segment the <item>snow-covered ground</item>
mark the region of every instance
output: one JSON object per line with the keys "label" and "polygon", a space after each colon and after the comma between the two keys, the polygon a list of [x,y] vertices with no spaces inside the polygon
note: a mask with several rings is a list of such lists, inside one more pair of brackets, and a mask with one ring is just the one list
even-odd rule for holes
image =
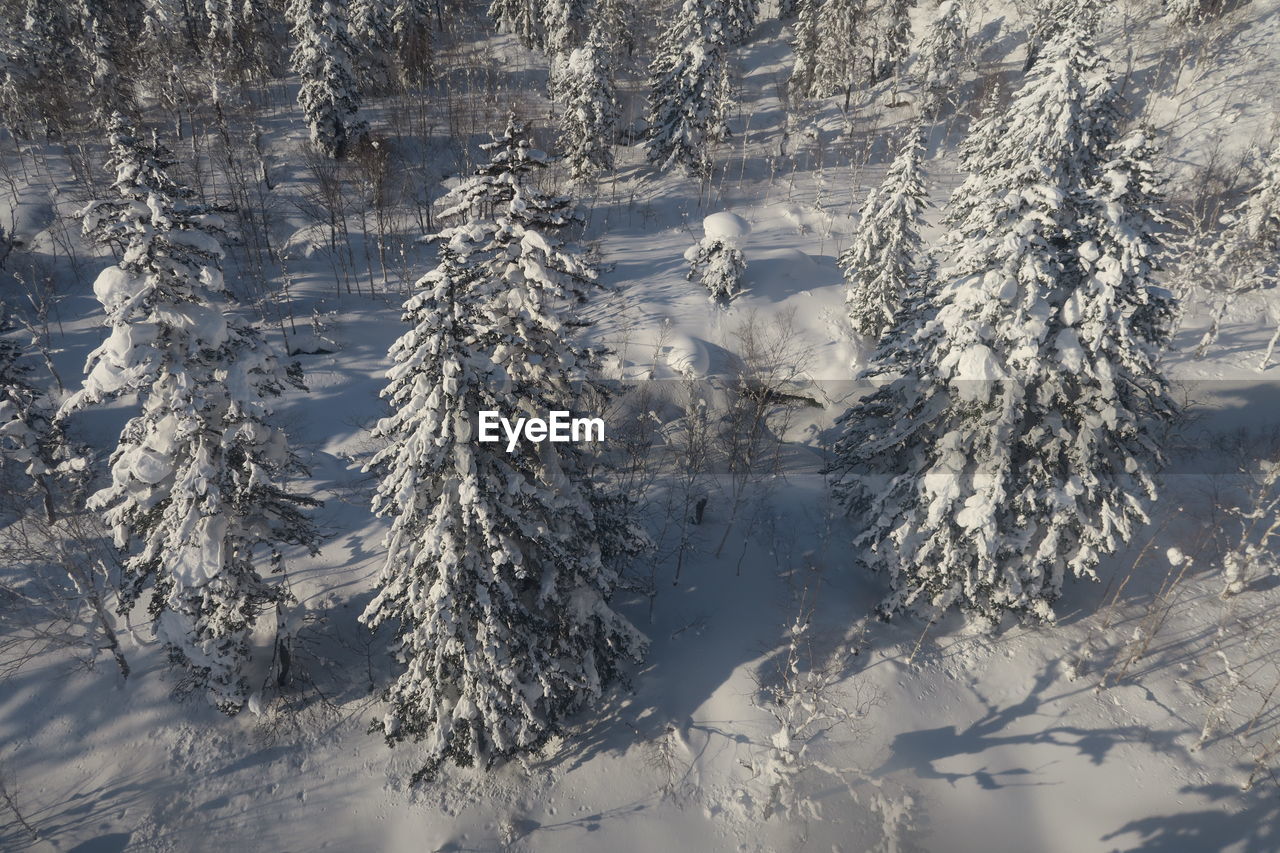
{"label": "snow-covered ground", "polygon": [[[40,658],[0,685],[0,775],[38,843],[0,806],[0,848],[108,853],[126,850],[898,851],[1272,851],[1280,849],[1280,788],[1267,770],[1246,790],[1258,751],[1276,740],[1280,708],[1265,692],[1280,681],[1280,584],[1272,574],[1227,600],[1215,534],[1240,487],[1233,473],[1280,429],[1279,364],[1260,366],[1280,315],[1274,291],[1248,293],[1229,304],[1218,343],[1200,360],[1193,353],[1215,310],[1211,295],[1192,288],[1167,366],[1196,415],[1171,442],[1171,463],[1151,525],[1099,569],[1100,583],[1068,586],[1054,627],[1007,626],[990,634],[954,615],[931,627],[909,617],[882,624],[869,616],[884,586],[849,566],[850,526],[833,507],[820,469],[833,420],[845,410],[869,345],[849,332],[837,256],[848,245],[862,197],[879,181],[912,109],[882,85],[846,120],[832,98],[778,151],[787,116],[776,94],[790,67],[789,29],[769,18],[736,56],[740,101],[711,186],[650,170],[639,147],[619,149],[617,173],[583,201],[587,240],[598,240],[608,288],[589,308],[591,338],[612,348],[614,375],[679,396],[684,381],[733,375],[749,324],[784,341],[798,368],[796,386],[820,405],[796,407],[778,474],[754,485],[747,509],[731,520],[729,484],[709,481],[706,518],[689,532],[677,582],[675,536],[658,505],[649,514],[661,547],[633,570],[654,594],[622,593],[616,603],[652,640],[646,664],[541,755],[486,771],[448,769],[439,781],[408,787],[419,762],[411,744],[390,749],[368,727],[384,713],[378,694],[391,673],[386,641],[355,621],[371,597],[385,525],[368,510],[373,481],[359,469],[370,454],[388,345],[402,333],[398,292],[338,293],[323,234],[284,204],[276,229],[288,260],[293,314],[324,326],[299,356],[310,392],[288,394],[278,414],[307,463],[324,544],[318,556],[293,555],[288,572],[301,604],[295,691],[230,719],[197,700],[174,701],[166,663],[139,609],[123,634],[133,673],[125,683],[105,657],[90,671],[57,654]],[[1163,142],[1171,186],[1179,200],[1198,191],[1197,168],[1270,141],[1280,118],[1280,1],[1242,3],[1193,33],[1161,18],[1159,2],[1122,0],[1108,21],[1102,45]],[[91,282],[105,254],[73,272],[57,242],[77,233],[72,204],[34,178],[0,214],[26,255],[42,257],[68,279],[54,328],[55,367],[70,390],[102,332]],[[707,233],[734,239],[746,254],[745,292],[724,306],[687,281],[685,251]],[[983,71],[1012,85],[1021,74],[1022,26],[1014,6],[974,6],[971,30],[981,34]],[[797,759],[761,686],[775,685],[793,653],[821,736]],[[932,201],[925,243],[938,235],[938,212],[958,180],[956,151],[969,117],[964,110],[930,127],[926,164]],[[264,136],[281,198],[299,193],[308,176],[297,155],[306,137],[294,108],[269,113]],[[77,436],[104,452],[121,428],[126,404],[76,418]],[[405,268],[425,272],[430,251],[411,244]],[[366,113],[375,129],[396,105],[372,103]],[[1221,705],[1223,724],[1203,738],[1206,718]]]}

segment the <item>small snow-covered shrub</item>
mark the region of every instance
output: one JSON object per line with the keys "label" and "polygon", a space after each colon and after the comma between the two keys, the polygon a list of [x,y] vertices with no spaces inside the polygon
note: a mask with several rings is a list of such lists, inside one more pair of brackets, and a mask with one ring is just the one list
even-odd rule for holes
{"label": "small snow-covered shrub", "polygon": [[691,266],[686,278],[691,281],[697,280],[708,290],[712,299],[730,300],[741,290],[741,279],[747,266],[743,251],[731,242],[720,237],[707,236],[687,251],[684,256]]}

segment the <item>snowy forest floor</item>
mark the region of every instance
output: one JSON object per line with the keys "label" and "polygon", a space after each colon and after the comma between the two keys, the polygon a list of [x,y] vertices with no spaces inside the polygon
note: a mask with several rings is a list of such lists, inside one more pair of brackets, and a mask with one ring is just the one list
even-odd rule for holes
{"label": "snowy forest floor", "polygon": [[[1170,444],[1172,458],[1153,520],[1130,549],[1104,562],[1099,583],[1068,586],[1054,627],[1003,626],[992,633],[954,616],[936,625],[870,618],[883,584],[849,566],[850,525],[832,508],[820,470],[833,419],[847,408],[853,373],[868,349],[847,330],[837,255],[847,245],[861,198],[879,179],[912,110],[885,85],[856,104],[848,121],[834,100],[797,125],[776,96],[790,59],[787,28],[768,19],[738,56],[740,105],[710,187],[645,167],[640,148],[620,148],[617,174],[580,199],[610,287],[592,307],[592,337],[615,351],[614,373],[672,405],[695,380],[723,394],[752,337],[780,346],[798,367],[795,386],[816,401],[790,413],[775,474],[747,483],[736,515],[732,477],[710,471],[697,486],[710,498],[702,525],[688,525],[667,484],[681,464],[676,451],[652,454],[649,520],[660,547],[636,566],[621,608],[653,641],[646,664],[545,754],[486,771],[449,770],[439,782],[408,788],[417,760],[411,745],[390,750],[368,730],[390,671],[384,635],[371,635],[355,619],[371,596],[384,525],[368,511],[372,482],[359,468],[370,452],[388,346],[401,332],[400,296],[431,261],[406,208],[399,213],[398,276],[365,275],[366,244],[357,232],[336,252],[307,210],[311,179],[293,85],[282,85],[258,117],[275,180],[272,232],[288,263],[270,275],[289,292],[257,303],[269,325],[286,310],[300,320],[290,345],[332,351],[299,355],[310,391],[288,395],[279,414],[306,460],[326,542],[319,556],[290,559],[290,582],[303,610],[293,688],[260,712],[226,719],[197,699],[174,701],[164,659],[138,612],[124,641],[134,671],[126,684],[105,659],[88,670],[67,655],[45,655],[10,677],[0,690],[0,770],[6,791],[40,840],[3,812],[0,847],[105,853],[127,850],[765,851],[769,850],[1092,851],[1280,850],[1280,785],[1272,774],[1280,708],[1269,692],[1280,680],[1280,576],[1255,576],[1243,593],[1223,600],[1222,555],[1243,485],[1238,468],[1275,450],[1280,437],[1280,365],[1260,366],[1280,313],[1275,292],[1253,293],[1230,304],[1218,344],[1201,360],[1193,356],[1213,309],[1214,295],[1192,290],[1167,368],[1190,402],[1191,418]],[[1172,31],[1153,2],[1120,2],[1102,44],[1164,142],[1173,201],[1208,201],[1245,151],[1272,138],[1280,112],[1280,2],[1255,0],[1191,34]],[[72,185],[72,151],[53,147],[38,153],[45,172],[14,183],[6,226],[26,240],[7,270],[44,269],[60,281],[49,339],[56,369],[70,390],[102,332],[90,282],[107,257],[77,243],[76,191],[56,193],[49,183]],[[701,219],[724,210],[748,222],[746,293],[722,308],[685,280],[684,250],[701,236]],[[543,117],[545,68],[501,36],[476,41],[475,56],[499,82],[482,99],[470,143],[499,126],[510,103]],[[1012,6],[974,11],[983,50],[960,103],[975,103],[995,79],[1015,84],[1022,64],[1020,23]],[[761,688],[786,676],[790,652],[813,691],[813,742],[798,760]],[[931,227],[957,179],[956,151],[970,115],[963,110],[930,128]],[[105,456],[128,411],[127,403],[75,419],[76,435]],[[416,150],[424,186],[464,167],[476,150],[444,144]],[[364,112],[375,130],[395,140],[397,104],[372,102]]]}

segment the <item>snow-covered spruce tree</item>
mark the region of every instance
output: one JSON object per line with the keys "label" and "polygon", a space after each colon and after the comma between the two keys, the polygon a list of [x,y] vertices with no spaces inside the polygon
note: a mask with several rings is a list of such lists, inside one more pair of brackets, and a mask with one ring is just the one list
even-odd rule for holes
{"label": "snow-covered spruce tree", "polygon": [[564,66],[560,81],[560,99],[563,105],[560,117],[559,144],[562,158],[568,163],[573,179],[579,182],[588,180],[599,172],[613,169],[613,145],[619,121],[619,109],[615,87],[603,58],[603,47],[591,39],[587,44],[571,52]]}
{"label": "snow-covered spruce tree", "polygon": [[[1177,319],[1178,304],[1169,291],[1153,284],[1163,250],[1162,237],[1168,226],[1161,180],[1156,163],[1159,154],[1152,126],[1141,125],[1107,146],[1098,177],[1089,188],[1087,202],[1080,220],[1081,264],[1092,277],[1104,296],[1082,304],[1079,332],[1088,350],[1109,353],[1115,362],[1130,363],[1129,349],[1143,351],[1153,372],[1157,371],[1160,352],[1170,343]],[[1125,342],[1117,337],[1120,332],[1128,332],[1132,338]],[[1108,287],[1116,288],[1114,295],[1104,289]],[[1133,363],[1140,369],[1142,360]]]}
{"label": "snow-covered spruce tree", "polygon": [[603,58],[615,69],[622,67],[635,51],[637,34],[640,23],[640,16],[634,0],[597,0],[591,10],[591,37],[604,49]]}
{"label": "snow-covered spruce tree", "polygon": [[229,53],[236,37],[236,14],[233,4],[227,0],[204,0],[203,18],[204,18],[206,45],[209,54],[216,56],[218,52]]}
{"label": "snow-covered spruce tree", "polygon": [[910,131],[880,186],[870,191],[861,209],[857,232],[852,243],[839,259],[846,281],[846,302],[852,327],[857,333],[876,339],[892,324],[895,314],[914,279],[916,258],[920,250],[920,232],[927,195],[921,169],[924,146],[923,129],[917,124]]}
{"label": "snow-covered spruce tree", "polygon": [[349,6],[349,37],[355,51],[353,57],[358,74],[358,81],[362,91],[375,94],[388,92],[394,78],[394,41],[392,19],[392,10],[389,0],[352,0]]}
{"label": "snow-covered spruce tree", "polygon": [[959,81],[965,52],[967,16],[959,0],[944,0],[937,7],[934,17],[920,43],[918,63],[915,75],[922,89],[920,115],[931,116],[946,102],[953,98]]}
{"label": "snow-covered spruce tree", "polygon": [[487,13],[499,31],[513,34],[522,45],[532,50],[542,50],[545,45],[545,34],[542,28],[544,17],[544,0],[492,0]]}
{"label": "snow-covered spruce tree", "polygon": [[1197,24],[1204,20],[1207,16],[1205,11],[1204,0],[1164,0],[1163,6],[1166,12],[1175,22],[1185,25],[1192,25]]}
{"label": "snow-covered spruce tree", "polygon": [[263,561],[280,572],[283,545],[315,547],[316,535],[303,510],[317,502],[287,491],[278,483],[298,467],[282,432],[269,424],[270,400],[299,378],[281,369],[271,349],[252,327],[226,311],[221,259],[222,216],[171,177],[172,158],[162,144],[138,140],[117,115],[112,121],[110,161],[118,198],[93,202],[82,211],[86,235],[120,250],[121,261],[100,273],[93,287],[106,312],[107,340],[89,356],[85,386],[63,405],[62,415],[122,394],[137,393],[142,411],[127,423],[111,459],[111,483],[90,498],[89,508],[102,510],[118,547],[126,552],[122,608],[129,609],[150,586],[149,610],[158,635],[192,687],[204,689],[211,701],[226,713],[237,713],[253,690],[242,671],[250,655],[249,637],[260,617],[287,599],[287,591],[258,573]]}
{"label": "snow-covered spruce tree", "polygon": [[88,94],[95,118],[103,124],[116,112],[129,113],[133,108],[133,92],[127,74],[120,73],[128,57],[125,34],[121,32],[115,6],[108,0],[81,0],[80,13],[79,43],[83,64],[88,70]]}
{"label": "snow-covered spruce tree", "polygon": [[312,145],[331,158],[342,158],[352,143],[364,135],[364,125],[357,117],[360,101],[360,94],[351,66],[354,49],[349,36],[343,7],[332,0],[290,0],[289,17],[297,43],[292,54],[292,63],[302,82],[298,98],[308,124]]}
{"label": "snow-covered spruce tree", "polygon": [[[66,121],[69,87],[82,78],[83,68],[74,46],[65,5],[57,0],[27,0],[22,28],[7,44],[8,64],[6,78],[14,88],[5,100],[13,111],[21,114],[21,119],[38,119],[49,133],[57,133],[60,123]],[[15,116],[11,118],[11,126],[17,126]]]}
{"label": "snow-covered spruce tree", "polygon": [[819,23],[823,0],[798,0],[797,15],[792,45],[794,57],[792,72],[788,84],[788,92],[791,97],[808,98],[813,91],[817,64],[817,53],[820,41]]}
{"label": "snow-covered spruce tree", "polygon": [[567,56],[583,39],[588,30],[589,22],[588,10],[584,0],[543,0],[544,30],[546,34],[544,49],[548,56],[554,58]]}
{"label": "snow-covered spruce tree", "polygon": [[867,525],[855,542],[863,563],[888,575],[892,592],[880,607],[885,616],[911,607],[933,616],[953,605],[995,620],[1007,612],[1049,621],[1066,576],[1091,577],[1101,557],[1118,549],[1146,519],[1143,505],[1155,495],[1153,477],[1163,461],[1156,431],[1176,412],[1158,363],[1170,301],[1150,285],[1151,261],[1157,246],[1150,184],[1147,148],[1133,140],[1115,142],[1119,94],[1086,32],[1072,28],[1050,43],[999,123],[1003,141],[970,161],[971,173],[959,192],[969,198],[960,218],[952,217],[950,247],[933,280],[902,312],[881,343],[868,375],[898,375],[845,413],[832,467],[837,497]]}
{"label": "snow-covered spruce tree", "polygon": [[391,10],[391,29],[397,67],[402,84],[411,87],[422,86],[431,79],[434,65],[431,18],[432,12],[429,0],[394,0]]}
{"label": "snow-covered spruce tree", "polygon": [[879,30],[872,62],[872,81],[877,82],[888,78],[897,72],[906,61],[911,51],[911,28],[910,13],[916,4],[915,0],[887,0],[878,12]]}
{"label": "snow-covered spruce tree", "polygon": [[[206,59],[220,66],[242,73],[265,74],[275,67],[278,55],[272,44],[271,19],[264,0],[206,0],[204,10],[204,25],[207,31],[202,33],[201,46]],[[159,25],[162,34],[161,47],[165,37],[178,38],[177,25],[184,17],[184,11],[162,5],[159,9],[153,4],[144,16],[144,32]],[[173,50],[170,44],[166,51]],[[161,33],[151,33],[152,37]]]}
{"label": "snow-covered spruce tree", "polygon": [[1095,28],[1101,18],[1103,0],[1038,0],[1028,32],[1026,57],[1023,69],[1024,75],[1034,65],[1044,45],[1070,27]]}
{"label": "snow-covered spruce tree", "polygon": [[582,297],[594,274],[555,234],[572,219],[567,200],[538,193],[527,180],[530,172],[546,165],[546,157],[532,148],[523,127],[511,123],[504,137],[487,146],[492,160],[443,199],[442,221],[456,223],[438,234],[439,261],[405,304],[405,320],[413,327],[393,345],[385,395],[395,410],[374,431],[388,443],[371,464],[383,474],[373,506],[392,521],[377,593],[361,619],[372,628],[390,622],[396,629],[395,657],[406,667],[385,693],[391,708],[379,726],[390,744],[410,740],[425,744],[424,764],[413,780],[432,777],[446,760],[467,767],[538,749],[560,730],[569,715],[598,699],[625,659],[640,659],[646,640],[608,604],[617,579],[610,552],[633,549],[615,531],[614,505],[588,477],[582,452],[575,444],[521,443],[509,454],[503,444],[477,442],[477,412],[495,410],[511,415],[576,409],[575,383],[590,382],[595,356],[565,340],[567,330],[579,324],[571,305]]}
{"label": "snow-covered spruce tree", "polygon": [[43,75],[57,75],[71,73],[76,69],[76,59],[72,45],[71,28],[66,12],[66,4],[52,0],[27,0],[23,20],[23,32],[20,38],[27,60],[35,65]]}
{"label": "snow-covered spruce tree", "polygon": [[[12,341],[0,337],[0,473],[12,473],[11,469],[16,469],[33,481],[47,473],[51,464],[45,448],[45,437],[50,431],[47,417],[39,405],[40,394],[30,381],[30,370],[21,360],[23,351]],[[46,507],[46,511],[51,512],[52,507]]]}
{"label": "snow-covered spruce tree", "polygon": [[663,47],[650,65],[651,89],[648,99],[649,136],[646,146],[648,161],[663,170],[677,165],[696,176],[709,177],[711,166],[711,145],[727,137],[725,120],[731,101],[724,5],[718,0],[684,0],[674,20],[666,29],[661,40]]}
{"label": "snow-covered spruce tree", "polygon": [[867,47],[864,29],[866,22],[866,0],[824,0],[819,16],[817,45],[812,84],[807,95],[817,98],[827,97],[838,94],[844,94],[844,109],[849,110],[854,86],[860,75],[867,72]]}
{"label": "snow-covered spruce tree", "polygon": [[783,21],[794,19],[799,13],[801,4],[804,0],[779,0],[778,4],[778,18]]}
{"label": "snow-covered spruce tree", "polygon": [[726,34],[730,45],[746,44],[758,23],[760,0],[724,0],[726,7]]}
{"label": "snow-covered spruce tree", "polygon": [[719,236],[706,236],[684,253],[690,267],[686,277],[690,281],[697,281],[708,290],[710,300],[727,302],[740,292],[742,277],[746,269],[745,255],[736,244]]}

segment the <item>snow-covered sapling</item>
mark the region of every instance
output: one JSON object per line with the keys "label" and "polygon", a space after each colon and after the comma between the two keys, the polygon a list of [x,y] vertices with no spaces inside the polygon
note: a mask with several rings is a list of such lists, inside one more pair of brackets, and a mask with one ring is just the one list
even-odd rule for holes
{"label": "snow-covered sapling", "polygon": [[712,300],[728,301],[741,291],[741,281],[746,269],[746,259],[739,242],[749,229],[745,222],[734,214],[722,213],[713,215],[704,220],[704,237],[686,251],[684,256],[690,267],[686,277],[688,281],[698,281],[707,289]]}

